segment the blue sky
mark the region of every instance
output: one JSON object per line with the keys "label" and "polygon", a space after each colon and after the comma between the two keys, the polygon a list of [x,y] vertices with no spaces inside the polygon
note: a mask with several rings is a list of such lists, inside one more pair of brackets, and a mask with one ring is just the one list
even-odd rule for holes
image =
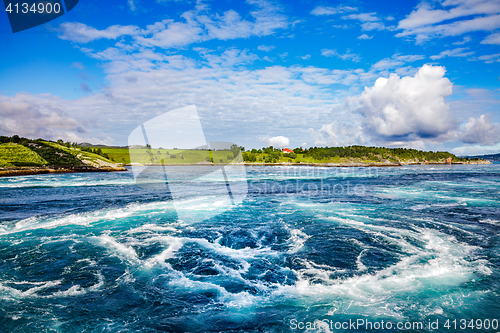
{"label": "blue sky", "polygon": [[332,146],[356,144],[408,147],[430,150],[447,150],[460,154],[500,152],[500,2],[495,0],[395,1],[306,1],[300,2],[256,1],[204,1],[132,0],[110,1],[80,0],[78,6],[68,13],[49,23],[15,34],[11,32],[6,13],[0,15],[0,76],[0,136],[17,134],[29,137],[124,145],[130,132],[141,123],[168,111],[192,104],[196,104],[208,141],[232,141],[249,148],[272,144],[276,146]]}

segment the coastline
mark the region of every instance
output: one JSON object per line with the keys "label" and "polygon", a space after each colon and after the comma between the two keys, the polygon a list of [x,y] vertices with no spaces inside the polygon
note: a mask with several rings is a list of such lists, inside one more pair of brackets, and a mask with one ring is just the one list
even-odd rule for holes
{"label": "coastline", "polygon": [[453,162],[449,163],[445,162],[408,162],[386,163],[362,163],[358,162],[342,163],[258,163],[260,162],[252,163],[229,163],[225,164],[203,163],[195,163],[191,164],[187,163],[167,164],[158,164],[154,163],[142,164],[138,163],[128,164],[122,164],[125,166],[201,166],[232,165],[259,166],[300,166],[333,167],[395,167],[411,165],[474,165],[493,164],[489,161],[481,160],[480,161],[460,162]]}
{"label": "coastline", "polygon": [[[178,163],[180,164],[123,164],[123,166],[104,166],[98,167],[88,166],[48,167],[28,167],[6,168],[0,168],[0,177],[26,176],[30,175],[68,173],[91,172],[116,172],[127,171],[126,166],[207,166],[209,165],[214,166],[218,164],[207,163],[187,164]],[[295,166],[318,167],[396,167],[412,165],[482,165],[493,164],[490,161],[482,160],[481,161],[459,162],[445,163],[447,162],[426,162],[428,163],[414,162],[384,163],[361,163],[357,162],[345,163],[235,163],[236,165],[253,166]]]}
{"label": "coastline", "polygon": [[5,177],[22,176],[44,174],[68,173],[91,172],[112,172],[127,171],[126,167],[114,166],[105,166],[97,168],[88,166],[62,167],[54,167],[28,167],[6,168],[0,168],[0,177]]}

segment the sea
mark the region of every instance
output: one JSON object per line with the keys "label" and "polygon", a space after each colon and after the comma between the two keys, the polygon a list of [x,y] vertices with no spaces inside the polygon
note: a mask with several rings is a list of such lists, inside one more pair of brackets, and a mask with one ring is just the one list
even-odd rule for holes
{"label": "sea", "polygon": [[174,167],[157,168],[182,190],[174,195],[163,187],[149,187],[137,182],[132,172],[53,174],[0,178],[0,332],[500,332],[500,164],[484,165],[419,165],[395,167],[336,168],[297,166],[247,166],[243,177],[225,179],[229,186],[244,184],[239,200],[227,200],[228,194],[211,190],[218,184],[210,179],[183,178],[181,169]]}

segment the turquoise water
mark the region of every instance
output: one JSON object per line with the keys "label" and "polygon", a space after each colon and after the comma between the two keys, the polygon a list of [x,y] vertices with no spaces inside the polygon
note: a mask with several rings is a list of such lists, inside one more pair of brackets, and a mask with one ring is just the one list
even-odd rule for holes
{"label": "turquoise water", "polygon": [[[227,210],[204,199],[217,203],[218,198],[210,195],[210,183],[187,185],[185,194],[176,207],[193,213],[190,219],[180,220],[168,192],[136,186],[132,173],[88,173],[0,178],[0,332],[376,332],[376,325],[391,323],[395,333],[397,323],[412,325],[406,332],[500,331],[500,236],[500,164],[473,166],[418,166],[389,168],[247,167],[248,194],[242,203]],[[341,326],[364,319],[363,326]],[[460,331],[463,318],[468,326]]]}

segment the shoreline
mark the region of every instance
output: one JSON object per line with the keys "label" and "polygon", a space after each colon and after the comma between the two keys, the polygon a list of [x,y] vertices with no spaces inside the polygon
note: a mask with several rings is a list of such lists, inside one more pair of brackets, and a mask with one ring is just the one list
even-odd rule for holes
{"label": "shoreline", "polygon": [[[123,166],[118,166],[114,167],[108,166],[99,167],[99,168],[88,166],[64,167],[29,167],[7,168],[0,168],[0,177],[26,176],[30,175],[47,174],[61,174],[68,173],[91,172],[119,172],[128,171],[125,166],[215,166],[220,164],[205,163],[189,164],[178,163],[180,164],[123,164]],[[350,163],[237,163],[233,165],[256,166],[295,166],[318,167],[396,167],[412,165],[487,165],[493,163],[489,161],[472,161],[470,162],[454,162],[450,163],[442,162],[430,162],[426,163],[416,162],[384,163],[358,163],[354,162]],[[231,165],[229,163],[219,165]]]}
{"label": "shoreline", "polygon": [[485,160],[480,161],[462,162],[453,162],[449,163],[445,162],[409,162],[387,163],[361,163],[357,162],[347,163],[225,163],[218,164],[210,163],[194,163],[160,164],[152,163],[142,164],[138,163],[130,164],[122,164],[125,166],[206,166],[229,165],[261,166],[306,166],[329,167],[395,167],[411,165],[479,165],[492,164],[492,162]]}
{"label": "shoreline", "polygon": [[87,166],[65,167],[56,167],[29,167],[7,168],[0,168],[0,177],[26,176],[30,175],[47,174],[69,173],[90,172],[114,172],[127,171],[126,167],[116,167],[104,166],[99,168]]}

